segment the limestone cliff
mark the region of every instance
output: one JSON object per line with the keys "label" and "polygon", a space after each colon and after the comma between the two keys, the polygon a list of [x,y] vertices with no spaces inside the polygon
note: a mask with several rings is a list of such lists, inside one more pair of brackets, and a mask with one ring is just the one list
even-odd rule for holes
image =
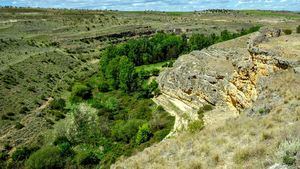
{"label": "limestone cliff", "polygon": [[[187,128],[189,122],[197,119],[197,110],[204,105],[209,104],[228,113],[222,117],[228,118],[237,116],[239,112],[247,108],[251,107],[252,102],[256,100],[257,96],[257,89],[256,89],[258,78],[269,74],[281,69],[286,69],[296,63],[285,58],[279,53],[272,50],[268,50],[260,47],[261,43],[266,42],[281,35],[281,31],[278,29],[271,30],[265,29],[260,32],[254,34],[249,37],[243,37],[229,42],[225,42],[225,46],[221,47],[223,43],[208,48],[201,51],[195,51],[187,55],[182,56],[175,62],[174,67],[162,72],[158,78],[159,86],[162,92],[162,95],[154,99],[156,103],[161,105],[172,114],[177,117],[174,129],[174,132],[182,129]],[[211,123],[218,120],[213,113],[209,114],[214,117],[204,116],[205,123]],[[241,43],[244,45],[235,45]]]}
{"label": "limestone cliff", "polygon": [[[159,86],[163,94],[153,100],[161,105],[176,118],[174,129],[167,139],[127,159],[120,159],[112,168],[242,168],[268,168],[277,163],[282,163],[282,158],[279,154],[283,151],[281,145],[288,145],[300,139],[300,63],[300,35],[283,35],[279,29],[265,29],[257,33],[215,45],[200,51],[196,51],[178,58],[173,67],[162,72],[158,78]],[[194,135],[184,131],[190,122],[198,119],[197,109],[208,104],[213,105],[214,109],[204,114],[205,128]],[[300,166],[300,159],[291,167]]]}

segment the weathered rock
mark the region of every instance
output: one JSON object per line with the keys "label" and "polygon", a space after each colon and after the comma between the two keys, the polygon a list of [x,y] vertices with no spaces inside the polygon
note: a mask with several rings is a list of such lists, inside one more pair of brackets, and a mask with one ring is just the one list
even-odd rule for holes
{"label": "weathered rock", "polygon": [[[241,43],[245,43],[245,47],[238,47],[234,44],[223,47],[216,45],[200,51],[194,51],[188,55],[184,55],[178,58],[173,67],[163,71],[157,79],[164,98],[158,99],[157,103],[159,104],[159,100],[170,98],[174,99],[189,107],[189,117],[192,117],[190,113],[195,112],[204,105],[209,104],[218,107],[223,107],[234,108],[234,113],[250,108],[252,104],[257,98],[257,84],[260,77],[267,76],[278,70],[291,68],[295,62],[283,57],[281,53],[268,48],[262,47],[261,44],[271,41],[274,38],[280,36],[281,31],[277,29],[266,29],[253,34],[248,41],[248,47],[245,40]],[[273,107],[258,106],[258,108],[248,110],[250,115],[263,110],[268,111]],[[184,123],[184,127],[188,126],[187,122],[195,120],[198,118],[192,118]],[[178,109],[184,116],[185,112],[180,110],[180,105]],[[181,124],[178,128],[184,128]],[[177,118],[183,118],[181,115]],[[176,104],[172,106],[177,107]]]}
{"label": "weathered rock", "polygon": [[270,167],[267,169],[288,169],[288,166],[287,165],[279,164],[275,164]]}

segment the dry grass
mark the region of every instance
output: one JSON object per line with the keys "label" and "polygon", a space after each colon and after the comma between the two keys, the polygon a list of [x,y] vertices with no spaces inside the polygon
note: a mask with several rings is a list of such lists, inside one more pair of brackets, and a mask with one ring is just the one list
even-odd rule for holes
{"label": "dry grass", "polygon": [[[283,159],[277,155],[280,150],[281,145],[287,140],[292,140],[296,138],[300,138],[300,105],[297,97],[300,95],[299,84],[299,75],[295,74],[290,71],[285,71],[275,76],[267,77],[261,85],[268,85],[267,91],[264,91],[265,99],[256,101],[262,104],[268,104],[272,105],[271,111],[265,115],[249,116],[244,112],[237,118],[232,118],[223,123],[216,124],[213,126],[206,126],[202,131],[194,133],[187,132],[173,138],[164,141],[152,147],[147,149],[147,153],[142,152],[128,159],[117,162],[115,166],[123,166],[120,168],[130,168],[137,164],[143,168],[199,168],[201,167],[206,169],[239,168],[259,169],[267,168],[276,163],[282,163]],[[289,93],[288,102],[284,102],[279,99],[274,99],[270,96],[278,94],[286,99],[284,93],[288,90],[293,90]],[[256,102],[252,105],[256,106]],[[285,84],[288,80],[288,85]]]}

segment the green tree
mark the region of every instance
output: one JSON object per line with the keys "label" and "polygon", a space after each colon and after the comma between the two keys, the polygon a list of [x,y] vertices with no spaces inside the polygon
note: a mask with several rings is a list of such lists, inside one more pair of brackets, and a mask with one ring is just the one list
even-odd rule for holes
{"label": "green tree", "polygon": [[300,33],[300,25],[299,25],[296,30],[297,33]]}
{"label": "green tree", "polygon": [[80,83],[76,84],[72,87],[72,90],[70,100],[73,102],[78,102],[82,101],[82,99],[86,100],[90,98],[92,95],[91,89],[87,86],[83,84],[78,84]]}
{"label": "green tree", "polygon": [[64,166],[65,161],[61,157],[61,153],[60,149],[54,146],[46,146],[48,147],[44,147],[32,154],[26,162],[25,164],[26,168],[31,169],[42,169],[59,168],[63,168]]}
{"label": "green tree", "polygon": [[221,32],[221,40],[224,41],[229,40],[233,38],[232,34],[227,30],[225,30]]}
{"label": "green tree", "polygon": [[127,121],[120,120],[116,121],[115,124],[112,129],[112,137],[117,141],[121,141],[127,143],[129,143],[135,136],[139,129],[139,125],[140,127],[144,122],[143,120],[135,119],[131,119]]}
{"label": "green tree", "polygon": [[143,124],[140,128],[139,126],[139,129],[136,136],[136,140],[135,140],[138,145],[148,141],[150,138],[152,134],[151,133],[150,128],[148,123]]}
{"label": "green tree", "polygon": [[67,120],[71,120],[64,123],[68,126],[64,127],[67,128],[65,135],[70,141],[71,143],[76,144],[84,143],[93,144],[91,145],[97,144],[97,140],[102,136],[100,131],[99,129],[100,127],[99,118],[97,115],[96,109],[91,108],[89,105],[85,104],[79,104],[81,105],[75,107],[70,116],[72,116]]}
{"label": "green tree", "polygon": [[119,74],[120,68],[119,70],[120,66],[119,68],[120,58],[122,58],[118,56],[118,57],[113,58],[108,64],[106,67],[105,74],[106,79],[107,77],[108,83],[113,89],[118,89],[119,85]]}
{"label": "green tree", "polygon": [[119,62],[119,78],[120,82],[119,85],[120,89],[126,92],[128,92],[132,90],[132,88],[134,81],[134,77],[135,69],[134,64],[125,56],[121,58]]}

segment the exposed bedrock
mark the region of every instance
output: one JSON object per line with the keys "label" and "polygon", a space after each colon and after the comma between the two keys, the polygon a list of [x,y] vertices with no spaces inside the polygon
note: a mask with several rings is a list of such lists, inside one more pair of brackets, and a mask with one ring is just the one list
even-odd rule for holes
{"label": "exposed bedrock", "polygon": [[214,45],[206,49],[199,51],[194,51],[189,54],[179,57],[172,68],[167,69],[161,73],[157,79],[162,95],[154,99],[156,103],[161,105],[174,116],[176,116],[176,120],[173,135],[177,131],[186,128],[190,122],[198,119],[197,111],[201,106],[209,104],[215,106],[215,110],[205,115],[204,120],[206,124],[212,123],[218,121],[217,115],[213,112],[227,112],[219,117],[229,118],[236,116],[243,110],[251,107],[252,103],[257,99],[258,95],[257,86],[260,78],[271,74],[277,71],[295,67],[295,71],[297,71],[297,65],[299,65],[299,61],[284,57],[282,53],[274,49],[262,45],[273,39],[278,38],[281,34],[281,30],[277,29],[264,29],[259,32],[227,42]]}

